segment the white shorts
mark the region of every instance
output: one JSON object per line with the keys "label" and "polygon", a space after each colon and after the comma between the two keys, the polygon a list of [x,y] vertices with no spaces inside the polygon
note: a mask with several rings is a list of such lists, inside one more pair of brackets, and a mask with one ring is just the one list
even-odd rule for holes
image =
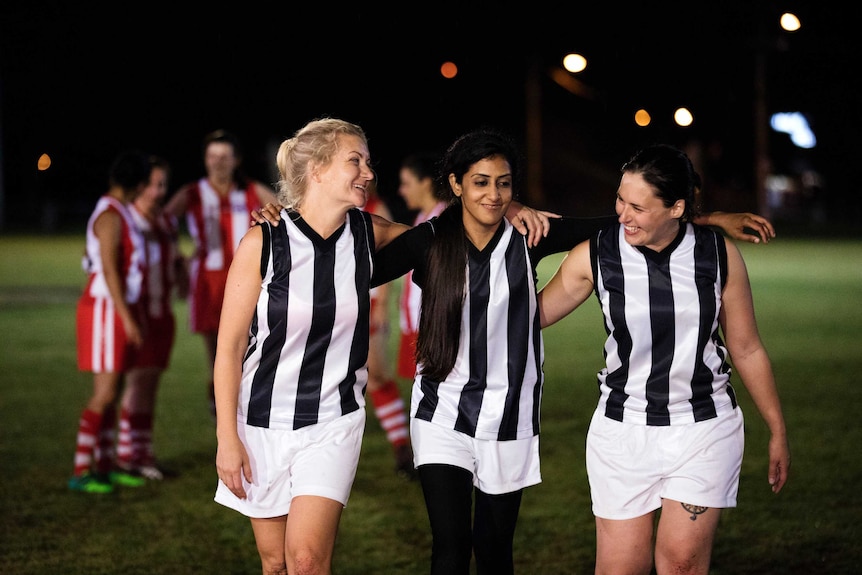
{"label": "white shorts", "polygon": [[423,420],[411,418],[411,440],[414,453],[414,465],[418,467],[425,464],[448,464],[468,470],[473,474],[473,484],[483,492],[492,495],[510,493],[541,482],[538,435],[526,439],[502,441],[477,439],[463,433]]}
{"label": "white shorts", "polygon": [[277,430],[252,426],[238,422],[238,434],[250,457],[253,482],[249,484],[243,477],[243,485],[248,498],[240,500],[219,480],[214,500],[249,517],[256,518],[270,518],[288,514],[292,499],[297,496],[310,495],[333,499],[346,506],[358,466],[366,414],[365,410],[360,409],[327,423],[313,425],[296,430]]}
{"label": "white shorts", "polygon": [[593,415],[587,436],[586,451],[586,466],[590,485],[593,514],[598,517],[620,520],[638,517],[660,508],[664,498],[694,505],[717,508],[735,508],[744,446],[744,421],[741,409],[737,408],[730,413],[705,421],[683,425],[656,426],[622,423],[606,417],[598,409]]}

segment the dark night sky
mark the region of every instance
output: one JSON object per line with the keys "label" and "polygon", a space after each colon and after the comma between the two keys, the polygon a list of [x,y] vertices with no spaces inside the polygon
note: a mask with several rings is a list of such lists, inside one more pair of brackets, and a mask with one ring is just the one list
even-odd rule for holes
{"label": "dark night sky", "polygon": [[[398,162],[412,150],[443,147],[463,131],[485,123],[504,127],[525,142],[525,85],[529,63],[537,63],[540,73],[543,188],[549,206],[606,214],[620,163],[642,142],[660,140],[682,145],[693,140],[722,145],[717,180],[750,190],[753,165],[754,53],[763,44],[768,52],[768,102],[770,111],[806,111],[821,145],[813,151],[794,153],[782,134],[769,137],[777,170],[793,172],[803,160],[823,175],[828,205],[836,218],[857,226],[862,214],[861,194],[849,192],[852,175],[846,167],[857,164],[860,150],[857,80],[861,52],[855,17],[824,2],[723,2],[601,3],[578,16],[574,2],[564,14],[539,2],[444,2],[404,5],[405,14],[370,9],[367,3],[296,9],[293,3],[238,2],[227,12],[214,4],[191,16],[178,2],[110,3],[106,7],[55,1],[4,4],[0,11],[0,98],[5,226],[9,229],[36,224],[33,215],[51,204],[65,227],[80,225],[104,187],[107,167],[114,154],[124,147],[139,147],[165,156],[173,165],[172,189],[202,173],[199,144],[204,132],[221,127],[235,130],[244,142],[247,172],[270,182],[274,146],[314,116],[333,115],[357,122],[366,129],[385,195],[396,200]],[[582,51],[591,61],[582,79],[597,94],[592,100],[571,94],[550,80],[546,72],[567,51]],[[778,35],[777,19],[784,6],[800,15],[804,29],[793,35]],[[671,110],[682,103],[693,109],[696,123],[686,131],[670,125]],[[654,111],[654,125],[636,129],[630,117],[641,105]],[[726,208],[755,209],[745,191],[721,200]],[[442,60],[454,60],[461,70],[455,80],[444,80],[437,71]],[[47,151],[55,162],[47,174],[35,171],[36,159]]]}

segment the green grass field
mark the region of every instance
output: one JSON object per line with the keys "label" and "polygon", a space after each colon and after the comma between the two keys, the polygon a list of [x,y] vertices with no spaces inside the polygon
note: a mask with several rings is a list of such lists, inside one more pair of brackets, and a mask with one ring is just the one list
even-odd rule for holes
{"label": "green grass field", "polygon": [[[158,457],[181,474],[178,478],[104,496],[68,492],[78,415],[91,389],[90,375],[76,371],[74,306],[85,279],[80,267],[84,236],[0,237],[0,335],[0,573],[11,575],[61,573],[65,575],[136,574],[259,574],[259,562],[248,519],[213,502],[216,481],[214,428],[206,406],[203,344],[185,328],[186,304],[178,302],[179,331],[171,367],[163,377],[154,436]],[[747,441],[737,508],[724,512],[716,541],[712,572],[717,575],[810,574],[851,574],[862,570],[862,465],[860,461],[862,393],[862,240],[779,239],[767,246],[742,245],[751,277],[761,333],[773,360],[789,430],[793,460],[790,482],[778,496],[771,493],[766,480],[766,431],[741,382],[735,381],[746,416]],[[597,304],[591,300],[565,320],[546,330],[546,385],[543,409],[542,461],[543,483],[525,491],[515,544],[517,573],[524,575],[589,574],[593,572],[594,528],[583,458],[585,432],[596,400],[595,373],[602,365],[603,331]],[[334,566],[335,575],[415,575],[429,571],[430,537],[420,487],[396,478],[390,448],[371,413],[354,488],[340,527]],[[539,268],[546,280],[560,261],[550,257]],[[409,382],[401,381],[404,398],[408,399]]]}

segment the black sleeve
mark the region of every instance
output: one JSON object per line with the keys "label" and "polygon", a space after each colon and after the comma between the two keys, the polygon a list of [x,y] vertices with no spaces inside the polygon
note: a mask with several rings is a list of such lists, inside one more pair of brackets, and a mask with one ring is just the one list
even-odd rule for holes
{"label": "black sleeve", "polygon": [[418,225],[406,231],[375,254],[374,259],[374,268],[370,286],[375,287],[393,280],[418,267],[423,267],[428,249],[434,236],[432,222],[428,221]]}
{"label": "black sleeve", "polygon": [[550,218],[550,229],[547,237],[541,239],[538,245],[532,248],[533,261],[537,263],[543,258],[552,254],[568,251],[581,242],[592,237],[600,230],[614,224],[619,218],[615,215],[584,218],[563,217],[563,218]]}

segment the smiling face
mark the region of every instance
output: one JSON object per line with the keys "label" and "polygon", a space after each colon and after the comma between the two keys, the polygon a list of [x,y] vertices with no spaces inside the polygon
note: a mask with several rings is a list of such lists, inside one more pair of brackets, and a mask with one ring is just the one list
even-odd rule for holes
{"label": "smiling face", "polygon": [[313,178],[320,183],[323,190],[329,201],[333,202],[340,207],[348,208],[353,207],[363,207],[367,200],[367,191],[369,187],[369,182],[374,179],[374,173],[370,164],[370,153],[365,143],[358,137],[351,135],[340,135],[338,139],[338,149],[331,162],[325,166],[320,167],[313,170]]}
{"label": "smiling face", "polygon": [[495,155],[472,164],[463,176],[460,184],[456,181],[455,174],[450,174],[449,179],[454,194],[461,198],[463,207],[463,222],[468,237],[480,250],[485,246],[498,228],[513,198],[513,178],[510,164],[503,156]]}
{"label": "smiling face", "polygon": [[632,246],[643,246],[656,251],[661,251],[673,241],[679,230],[680,218],[684,212],[685,200],[678,200],[670,207],[666,207],[661,199],[656,195],[654,190],[639,173],[625,172],[622,176],[617,195],[615,208],[620,222],[624,227],[626,241]]}

